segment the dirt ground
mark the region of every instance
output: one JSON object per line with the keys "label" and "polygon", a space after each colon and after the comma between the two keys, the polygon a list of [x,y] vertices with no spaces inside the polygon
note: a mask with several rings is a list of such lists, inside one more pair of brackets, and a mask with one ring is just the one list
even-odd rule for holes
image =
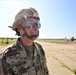
{"label": "dirt ground", "polygon": [[43,47],[43,48],[45,51],[47,61],[47,65],[49,70],[50,75],[76,75],[76,44],[59,44],[44,42],[37,42],[40,43]]}
{"label": "dirt ground", "polygon": [[[76,44],[59,44],[44,42],[42,42],[36,41],[42,45],[45,52],[46,57],[47,61],[47,64],[50,75],[76,75]],[[2,50],[6,49],[4,47],[0,47],[0,53],[4,51]]]}

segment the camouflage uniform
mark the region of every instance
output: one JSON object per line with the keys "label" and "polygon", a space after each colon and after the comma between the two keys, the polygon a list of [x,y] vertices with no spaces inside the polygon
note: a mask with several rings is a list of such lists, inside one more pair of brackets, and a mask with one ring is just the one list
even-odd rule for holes
{"label": "camouflage uniform", "polygon": [[10,46],[12,47],[7,48],[3,54],[2,59],[2,70],[4,70],[0,72],[2,72],[0,75],[49,75],[48,70],[46,65],[46,61],[45,54],[40,44],[39,44],[35,42],[33,44],[33,56],[32,57],[28,55],[31,55],[29,54],[28,54],[24,47],[19,40],[19,37],[17,41],[14,45]]}

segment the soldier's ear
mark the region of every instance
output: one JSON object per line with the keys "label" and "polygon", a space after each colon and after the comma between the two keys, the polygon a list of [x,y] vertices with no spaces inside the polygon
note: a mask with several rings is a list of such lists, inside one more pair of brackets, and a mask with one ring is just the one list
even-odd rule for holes
{"label": "soldier's ear", "polygon": [[22,30],[22,26],[20,24],[17,28],[18,31],[20,32]]}
{"label": "soldier's ear", "polygon": [[24,32],[23,28],[20,24],[17,28],[17,31],[21,34],[25,33]]}

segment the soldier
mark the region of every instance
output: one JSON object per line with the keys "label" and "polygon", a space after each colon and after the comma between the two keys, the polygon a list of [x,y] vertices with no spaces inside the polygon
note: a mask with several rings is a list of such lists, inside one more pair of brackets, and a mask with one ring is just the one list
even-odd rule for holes
{"label": "soldier", "polygon": [[1,71],[2,73],[0,75],[49,75],[46,63],[45,53],[41,45],[35,42],[34,43],[35,38],[36,40],[39,34],[39,28],[41,27],[40,20],[38,13],[34,8],[29,8],[31,9],[23,9],[19,12],[17,14],[15,17],[15,20],[11,28],[15,31],[17,32],[15,33],[19,36],[20,36],[17,40],[15,44],[14,44],[10,47],[5,50],[2,56],[2,71]]}

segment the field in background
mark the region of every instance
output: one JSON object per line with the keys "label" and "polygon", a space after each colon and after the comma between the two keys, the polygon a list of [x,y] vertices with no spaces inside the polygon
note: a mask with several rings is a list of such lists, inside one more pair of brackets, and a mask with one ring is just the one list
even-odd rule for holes
{"label": "field in background", "polygon": [[[76,38],[74,41],[61,39],[37,39],[37,41],[48,42],[52,43],[65,44],[76,44]],[[0,46],[7,46],[15,42],[17,38],[1,38],[0,36]]]}
{"label": "field in background", "polygon": [[76,38],[74,41],[61,39],[37,39],[38,41],[47,42],[53,43],[64,44],[76,44]]}
{"label": "field in background", "polygon": [[6,46],[10,45],[16,41],[16,38],[0,38],[0,46]]}

